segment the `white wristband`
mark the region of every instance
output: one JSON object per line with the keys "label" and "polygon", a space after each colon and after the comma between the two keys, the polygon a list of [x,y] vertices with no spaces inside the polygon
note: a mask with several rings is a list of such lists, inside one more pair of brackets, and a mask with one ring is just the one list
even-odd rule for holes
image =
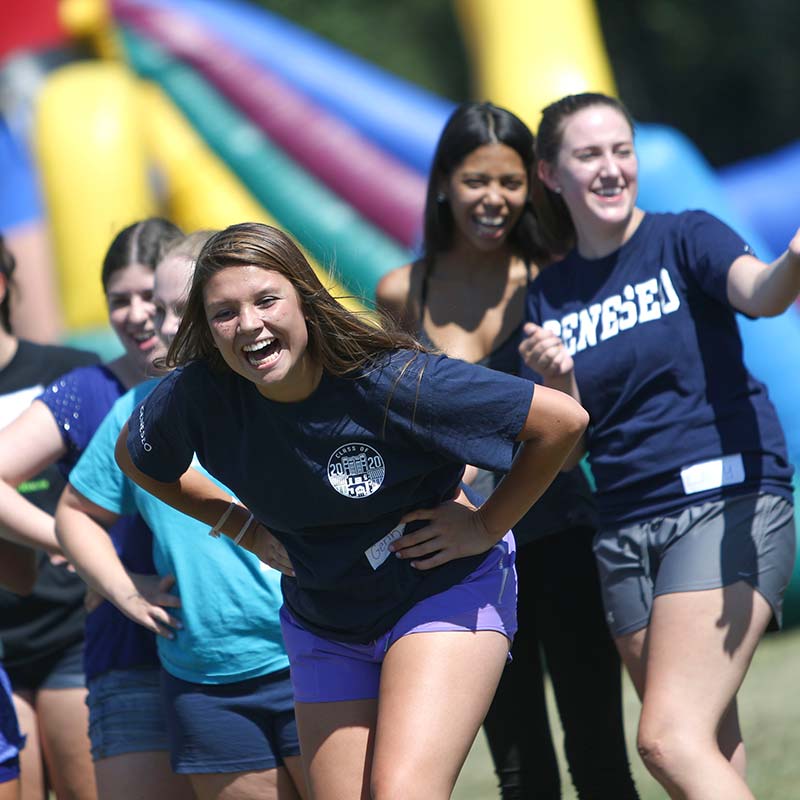
{"label": "white wristband", "polygon": [[234,544],[238,545],[248,530],[250,526],[254,519],[254,516],[251,512],[248,518],[234,539]]}
{"label": "white wristband", "polygon": [[225,524],[233,509],[238,504],[234,501],[232,499],[229,505],[213,528],[209,531],[209,535],[215,538],[219,538],[222,526]]}

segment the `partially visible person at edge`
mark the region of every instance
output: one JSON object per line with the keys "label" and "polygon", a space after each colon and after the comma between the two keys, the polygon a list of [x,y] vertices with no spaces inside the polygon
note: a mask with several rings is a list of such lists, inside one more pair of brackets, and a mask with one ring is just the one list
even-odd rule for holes
{"label": "partially visible person at edge", "polygon": [[[278,572],[266,567],[252,554],[225,538],[218,540],[204,535],[209,528],[156,499],[127,478],[116,465],[114,451],[119,431],[135,407],[156,387],[157,380],[138,385],[117,401],[72,472],[56,514],[57,535],[70,559],[87,582],[145,628],[159,634],[158,647],[162,668],[161,680],[173,771],[188,776],[198,800],[289,800],[305,796],[287,658],[280,633],[278,614],[282,601]],[[157,267],[155,284],[156,326],[166,347],[174,337],[183,312],[194,261],[211,232],[196,232],[172,249]],[[175,580],[168,593],[152,594],[141,592],[111,547],[103,528],[119,519],[119,515],[139,511],[153,532],[156,570],[166,581]]]}
{"label": "partially visible person at edge", "polygon": [[[512,648],[513,659],[504,671],[484,725],[504,800],[533,797],[549,800],[561,798],[561,781],[547,714],[542,654],[555,689],[570,774],[580,798],[637,798],[625,747],[621,702],[621,665],[606,627],[591,544],[595,531],[591,490],[579,468],[562,474],[516,526],[519,628]],[[518,117],[489,103],[465,103],[453,113],[442,132],[432,164],[427,193],[422,259],[389,272],[377,286],[377,304],[426,344],[453,357],[519,375],[525,287],[551,259],[543,247],[530,200],[530,181],[534,158],[534,136]],[[480,494],[490,495],[501,475],[472,468],[467,479]]]}
{"label": "partially visible person at edge", "polygon": [[[10,682],[0,662],[0,800],[18,800],[20,795],[20,782],[19,753],[24,744],[24,738],[19,729]],[[37,557],[34,550],[4,539],[0,539],[0,587],[16,594],[27,595],[34,589],[37,572]],[[4,247],[0,238],[0,253]],[[4,535],[0,528],[0,536]]]}
{"label": "partially visible person at edge", "polygon": [[[153,637],[126,619],[106,602],[86,617],[85,650],[82,611],[83,585],[78,576],[45,562],[32,600],[3,601],[3,636],[6,643],[10,676],[22,726],[29,743],[22,760],[23,800],[44,800],[46,773],[58,797],[125,799],[148,787],[180,797],[179,780],[170,772],[158,688],[157,659]],[[13,488],[48,467],[56,466],[60,474],[55,488],[59,488],[115,399],[151,372],[154,358],[164,354],[154,334],[152,296],[154,267],[165,246],[182,234],[167,220],[152,218],[126,227],[114,238],[103,262],[101,277],[109,311],[109,321],[125,352],[109,365],[94,364],[65,373],[67,364],[46,377],[54,382],[32,395],[37,398],[0,436],[0,522],[10,534],[49,553],[60,555],[52,515],[58,495],[45,507],[36,507]],[[123,519],[109,534],[128,565],[147,583],[153,570],[149,532],[137,516]]]}
{"label": "partially visible person at edge", "polygon": [[771,623],[780,625],[784,595],[796,552],[791,476],[783,434],[765,388],[744,367],[736,312],[752,317],[779,315],[800,292],[800,231],[772,265],[760,261],[740,236],[703,210],[669,214],[646,213],[637,207],[637,166],[632,119],[618,100],[598,94],[567,96],[544,110],[537,138],[540,214],[556,250],[569,253],[563,261],[541,274],[528,290],[526,337],[520,348],[527,363],[547,384],[580,398],[590,412],[591,424],[576,456],[587,449],[596,481],[601,528],[595,543],[608,624],[642,702],[637,745],[647,767],[672,798],[741,800],[754,797],[745,782],[745,752],[738,720],[736,695],[760,638]]}
{"label": "partially visible person at edge", "polygon": [[[448,798],[493,695],[516,627],[512,536],[507,533],[552,480],[582,433],[587,415],[570,397],[517,378],[427,352],[411,336],[370,322],[343,308],[324,288],[295,244],[279,230],[252,222],[229,228],[211,238],[200,254],[183,320],[167,360],[183,367],[165,379],[134,412],[116,447],[121,468],[143,487],[289,572],[283,578],[282,630],[290,660],[302,757],[311,796],[319,800],[354,798]],[[451,499],[458,495],[465,463],[507,470],[515,443],[522,442],[507,478],[479,509]],[[233,502],[218,486],[187,471],[194,451],[212,475],[231,487],[243,505]],[[272,555],[275,536],[286,549],[292,570]],[[409,547],[393,550],[400,536]]]}

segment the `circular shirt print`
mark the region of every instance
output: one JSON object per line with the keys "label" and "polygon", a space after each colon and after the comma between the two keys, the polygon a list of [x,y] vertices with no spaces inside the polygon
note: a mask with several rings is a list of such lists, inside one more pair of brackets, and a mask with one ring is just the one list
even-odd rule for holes
{"label": "circular shirt print", "polygon": [[349,498],[360,499],[374,494],[382,485],[385,475],[385,467],[383,458],[372,446],[361,443],[349,443],[338,448],[331,456],[328,463],[328,478],[331,485],[337,492]]}

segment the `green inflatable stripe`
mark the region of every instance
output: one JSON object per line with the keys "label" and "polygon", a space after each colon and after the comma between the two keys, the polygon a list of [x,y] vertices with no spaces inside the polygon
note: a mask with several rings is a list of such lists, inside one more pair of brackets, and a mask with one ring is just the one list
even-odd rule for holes
{"label": "green inflatable stripe", "polygon": [[194,70],[169,56],[155,44],[124,28],[123,38],[130,62],[137,73],[160,84],[212,149],[220,156],[279,223],[300,242],[320,263],[357,296],[373,300],[377,282],[390,269],[408,262],[412,256],[360,217],[352,207],[341,200],[284,154],[263,133],[232,106]]}

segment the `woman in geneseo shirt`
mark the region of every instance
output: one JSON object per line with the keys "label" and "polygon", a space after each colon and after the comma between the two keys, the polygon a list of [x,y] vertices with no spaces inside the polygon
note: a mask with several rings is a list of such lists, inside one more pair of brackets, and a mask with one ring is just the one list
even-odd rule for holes
{"label": "woman in geneseo shirt", "polygon": [[[136,410],[116,447],[122,470],[147,490],[234,539],[267,561],[275,537],[285,546],[292,566],[283,577],[283,632],[290,660],[302,754],[313,798],[359,798],[367,794],[447,799],[492,697],[516,626],[512,536],[507,533],[552,480],[584,429],[586,413],[567,396],[512,376],[427,353],[411,336],[379,327],[347,311],[325,290],[296,246],[280,230],[249,222],[214,235],[200,253],[182,324],[169,352],[168,363],[184,366],[168,376]],[[523,442],[506,479],[479,509],[455,501],[465,463],[506,471],[516,442]],[[195,451],[202,465],[242,500],[242,508],[211,482],[186,472]],[[404,534],[413,546],[395,554],[393,543]]]}
{"label": "woman in geneseo shirt", "polygon": [[800,292],[800,234],[794,236],[786,253],[769,266],[758,260],[744,241],[719,220],[701,211],[648,215],[636,207],[637,167],[631,119],[618,101],[597,93],[565,97],[544,110],[537,141],[538,175],[543,183],[538,210],[564,260],[542,273],[529,289],[527,335],[520,348],[526,363],[550,385],[581,399],[592,418],[584,442],[596,480],[601,529],[595,544],[609,626],[643,703],[638,746],[650,771],[674,797],[752,798],[744,780],[745,757],[736,709],[736,695],[760,637],[773,619],[780,624],[783,594],[791,573],[795,545],[790,468],[781,429],[765,388],[744,368],[735,312],[753,317],[780,314]]}

